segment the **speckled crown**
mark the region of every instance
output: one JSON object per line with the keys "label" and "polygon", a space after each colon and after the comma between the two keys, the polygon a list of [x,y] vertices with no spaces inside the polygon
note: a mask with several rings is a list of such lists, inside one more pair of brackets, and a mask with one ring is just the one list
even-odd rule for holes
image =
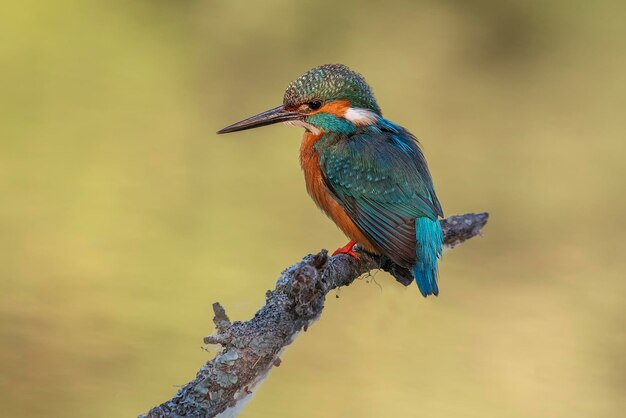
{"label": "speckled crown", "polygon": [[381,112],[370,87],[362,76],[344,65],[340,64],[327,64],[310,70],[289,84],[285,93],[283,102],[285,107],[297,107],[302,104],[315,100],[330,101],[341,99],[345,99],[349,101],[352,107],[371,109],[380,115]]}

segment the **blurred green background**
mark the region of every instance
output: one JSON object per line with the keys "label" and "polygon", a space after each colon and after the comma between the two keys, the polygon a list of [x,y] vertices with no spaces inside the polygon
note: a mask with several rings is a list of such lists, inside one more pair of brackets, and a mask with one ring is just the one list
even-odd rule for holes
{"label": "blurred green background", "polygon": [[218,138],[216,129],[280,103],[287,83],[310,68],[325,63],[343,62],[365,75],[386,115],[421,138],[446,215],[487,210],[492,216],[484,235],[446,254],[440,271],[441,297],[424,300],[415,287],[404,288],[381,272],[330,297],[322,319],[291,346],[242,417],[619,417],[626,406],[626,259],[624,249],[626,198],[626,31],[624,2],[511,0],[358,2],[282,1],[26,1],[3,4],[0,20],[0,383],[1,415],[16,417],[133,417],[170,397],[212,354],[201,350],[202,337],[212,331],[210,303],[220,300],[233,320],[251,318],[281,270],[310,252],[341,246],[347,240],[307,197],[297,158],[302,130],[278,126]]}

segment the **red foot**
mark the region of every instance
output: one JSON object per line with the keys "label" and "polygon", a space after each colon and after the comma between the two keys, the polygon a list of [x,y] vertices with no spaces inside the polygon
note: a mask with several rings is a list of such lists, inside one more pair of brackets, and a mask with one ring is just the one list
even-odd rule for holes
{"label": "red foot", "polygon": [[353,247],[356,243],[355,241],[351,240],[349,243],[344,246],[337,249],[332,255],[333,256],[340,254],[346,254],[352,257],[357,260],[359,260],[359,255],[353,251]]}

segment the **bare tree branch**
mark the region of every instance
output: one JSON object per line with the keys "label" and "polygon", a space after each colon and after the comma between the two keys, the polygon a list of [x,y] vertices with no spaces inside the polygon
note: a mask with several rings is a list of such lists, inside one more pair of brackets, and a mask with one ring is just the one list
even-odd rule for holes
{"label": "bare tree branch", "polygon": [[[199,418],[236,416],[250,399],[254,391],[273,367],[280,364],[280,354],[294,339],[297,334],[320,316],[327,293],[336,288],[349,285],[361,275],[375,269],[385,270],[406,286],[412,283],[413,279],[410,271],[395,264],[385,257],[373,255],[360,250],[359,261],[345,255],[328,257],[326,249],[317,254],[305,256],[303,260],[287,268],[278,279],[274,290],[266,292],[266,304],[248,321],[231,323],[220,303],[213,304],[216,333],[204,338],[205,344],[220,344],[224,349],[200,369],[195,378],[179,390],[173,398],[151,409],[143,418],[169,418],[186,417]],[[479,234],[488,217],[487,213],[454,216],[441,221],[445,237],[444,246],[451,248]]]}

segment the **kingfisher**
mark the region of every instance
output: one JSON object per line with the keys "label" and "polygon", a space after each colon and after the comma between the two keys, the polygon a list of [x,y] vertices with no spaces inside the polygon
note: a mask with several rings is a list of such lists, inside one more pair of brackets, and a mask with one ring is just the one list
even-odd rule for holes
{"label": "kingfisher", "polygon": [[305,130],[300,149],[300,161],[308,193],[318,206],[351,240],[332,254],[346,254],[358,260],[359,256],[354,250],[355,243],[370,253],[385,255],[395,263],[411,270],[422,296],[438,295],[438,261],[442,252],[443,232],[438,220],[443,214],[424,155],[415,136],[407,130],[384,117],[371,89],[362,75],[341,64],[329,64],[313,68],[289,84],[284,94],[282,105],[230,125],[220,130],[218,134],[235,132],[282,122],[288,125],[301,127]]}

